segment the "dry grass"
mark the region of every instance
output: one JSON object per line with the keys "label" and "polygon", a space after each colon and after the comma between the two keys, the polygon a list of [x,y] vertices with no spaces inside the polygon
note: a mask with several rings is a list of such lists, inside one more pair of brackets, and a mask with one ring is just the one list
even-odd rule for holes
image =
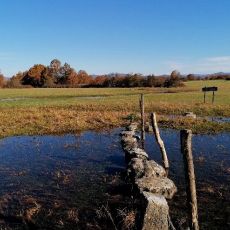
{"label": "dry grass", "polygon": [[33,108],[24,108],[4,109],[0,111],[0,118],[1,124],[0,133],[0,137],[8,136],[21,135],[23,134],[28,135],[38,134],[36,135],[51,134],[76,133],[83,130],[100,129],[105,128],[109,128],[117,126],[124,124],[124,120],[121,119],[128,114],[125,112],[117,112],[95,111],[77,111],[74,107],[70,106],[65,108],[59,107],[55,108],[51,107]]}
{"label": "dry grass", "polygon": [[134,229],[136,222],[136,212],[133,210],[129,211],[125,210],[119,210],[119,214],[122,220],[122,225],[121,229],[124,230],[129,230]]}

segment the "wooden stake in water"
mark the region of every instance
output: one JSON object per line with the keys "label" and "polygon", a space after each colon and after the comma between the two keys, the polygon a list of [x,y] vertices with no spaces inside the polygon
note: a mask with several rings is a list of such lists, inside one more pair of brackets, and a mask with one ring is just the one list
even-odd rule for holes
{"label": "wooden stake in water", "polygon": [[183,155],[184,164],[185,176],[186,183],[187,201],[189,219],[190,229],[193,230],[199,230],[198,217],[197,199],[196,194],[196,188],[195,177],[193,160],[192,149],[192,131],[190,130],[181,130],[180,134],[181,144],[181,151]]}
{"label": "wooden stake in water", "polygon": [[159,130],[156,118],[156,114],[155,113],[151,113],[151,120],[152,126],[155,136],[157,142],[160,148],[160,150],[162,154],[162,158],[165,170],[169,168],[169,164],[167,155],[164,144],[163,140],[161,139]]}
{"label": "wooden stake in water", "polygon": [[144,110],[144,96],[145,95],[141,94],[140,103],[141,119],[141,136],[142,144],[144,143],[145,137],[145,125]]}

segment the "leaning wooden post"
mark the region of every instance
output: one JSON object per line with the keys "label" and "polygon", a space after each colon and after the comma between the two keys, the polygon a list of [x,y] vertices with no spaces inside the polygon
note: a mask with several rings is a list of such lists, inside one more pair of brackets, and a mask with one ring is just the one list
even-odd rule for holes
{"label": "leaning wooden post", "polygon": [[164,143],[160,136],[159,130],[156,118],[156,114],[155,113],[151,113],[151,120],[152,126],[155,136],[157,142],[160,148],[160,150],[162,154],[162,158],[165,170],[169,168],[169,164],[167,154],[165,148]]}
{"label": "leaning wooden post", "polygon": [[141,94],[140,103],[141,117],[141,139],[143,143],[145,139],[145,126],[144,111],[144,96],[145,95]]}
{"label": "leaning wooden post", "polygon": [[180,134],[181,144],[181,151],[183,155],[184,164],[185,176],[186,183],[187,201],[189,219],[190,229],[193,230],[199,230],[198,219],[198,212],[197,203],[196,190],[195,177],[193,161],[192,148],[192,131],[190,130],[181,130]]}

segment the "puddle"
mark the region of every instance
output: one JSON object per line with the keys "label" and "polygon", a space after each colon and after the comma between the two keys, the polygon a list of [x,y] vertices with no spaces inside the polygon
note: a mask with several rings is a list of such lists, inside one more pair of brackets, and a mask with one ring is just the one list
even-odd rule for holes
{"label": "puddle", "polygon": [[219,123],[229,123],[230,121],[230,117],[205,117],[207,120]]}
{"label": "puddle", "polygon": [[[230,229],[230,133],[220,133],[222,134],[210,135],[193,135],[193,152],[196,178],[199,213],[199,220],[201,229]],[[168,155],[170,166],[169,177],[174,180],[179,190],[172,202],[170,204],[172,215],[175,219],[182,221],[186,214],[186,198],[184,172],[182,155],[180,152],[180,138],[179,131],[167,129],[161,130],[162,139],[164,140]],[[156,144],[152,134],[147,134],[145,147],[151,158],[161,163],[161,155],[158,147]]]}
{"label": "puddle", "polygon": [[4,98],[0,99],[0,102],[4,102],[7,101],[5,102],[10,101],[8,102],[12,101],[16,101],[29,99],[31,98],[19,97],[17,98]]}
{"label": "puddle", "polygon": [[108,96],[77,96],[79,97],[75,97],[75,99],[103,99]]}
{"label": "puddle", "polygon": [[[202,116],[197,116],[197,119],[204,119],[208,121],[220,123],[229,123],[230,121],[230,117],[214,117],[208,116],[200,117]],[[186,118],[186,116],[180,115],[176,115],[173,114],[169,115],[163,115],[171,119],[184,118]]]}

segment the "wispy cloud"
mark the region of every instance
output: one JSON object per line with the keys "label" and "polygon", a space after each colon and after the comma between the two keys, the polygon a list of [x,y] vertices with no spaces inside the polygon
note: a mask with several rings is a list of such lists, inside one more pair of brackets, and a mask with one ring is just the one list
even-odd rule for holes
{"label": "wispy cloud", "polygon": [[10,60],[14,59],[14,54],[11,52],[0,52],[0,60],[3,60],[1,61],[6,60]]}
{"label": "wispy cloud", "polygon": [[221,63],[230,62],[230,56],[219,56],[217,57],[213,57],[205,58],[204,60],[208,62],[213,63],[214,62],[215,63],[219,62],[217,63]]}
{"label": "wispy cloud", "polygon": [[183,73],[204,73],[223,72],[230,72],[230,56],[218,56],[214,57],[208,57],[197,59],[187,59],[171,60],[166,62],[167,68],[174,69],[176,69]]}

